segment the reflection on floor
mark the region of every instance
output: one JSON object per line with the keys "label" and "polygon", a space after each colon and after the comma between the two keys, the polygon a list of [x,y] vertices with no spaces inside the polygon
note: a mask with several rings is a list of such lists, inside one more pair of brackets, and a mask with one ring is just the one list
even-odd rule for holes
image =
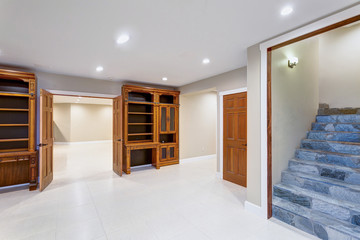
{"label": "reflection on floor", "polygon": [[55,175],[53,183],[43,192],[22,190],[0,194],[0,239],[32,239],[36,240],[67,239],[85,240],[122,239],[146,240],[167,239],[194,239],[198,240],[207,239],[239,239],[243,240],[266,239],[282,240],[313,239],[310,235],[306,235],[295,230],[291,230],[279,222],[263,220],[248,212],[244,211],[243,204],[245,200],[246,190],[241,187],[219,179],[215,176],[216,166],[216,160],[214,159],[183,163],[179,165],[165,167],[158,170],[152,168],[135,170],[129,175],[119,177],[112,172],[111,143],[96,143],[79,145],[55,145]]}

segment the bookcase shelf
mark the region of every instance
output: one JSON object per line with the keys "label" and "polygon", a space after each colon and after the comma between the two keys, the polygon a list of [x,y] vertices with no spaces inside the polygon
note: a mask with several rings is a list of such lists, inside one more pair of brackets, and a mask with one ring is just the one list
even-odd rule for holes
{"label": "bookcase shelf", "polygon": [[29,97],[32,95],[28,94],[21,93],[11,92],[1,92],[0,90],[0,96],[7,96],[22,97]]}
{"label": "bookcase shelf", "polygon": [[29,126],[29,124],[0,124],[0,127],[18,127],[25,126]]}
{"label": "bookcase shelf", "polygon": [[153,113],[149,112],[128,112],[129,115],[153,115]]}
{"label": "bookcase shelf", "polygon": [[[124,137],[123,146],[124,152],[123,170],[125,173],[130,174],[132,166],[151,164],[158,169],[163,166],[179,163],[178,145],[179,127],[178,121],[179,101],[179,93],[181,92],[176,91],[145,87],[127,85],[122,86],[123,110],[124,115],[123,124]],[[166,151],[165,157],[160,154]]]}
{"label": "bookcase shelf", "polygon": [[148,135],[153,135],[153,133],[131,133],[133,134],[128,134],[128,136],[142,136],[145,135],[143,136]]}
{"label": "bookcase shelf", "polygon": [[0,108],[0,111],[6,111],[13,112],[11,111],[18,112],[27,112],[30,110],[28,109],[23,109],[9,108]]}
{"label": "bookcase shelf", "polygon": [[19,184],[29,183],[29,189],[34,191],[37,187],[38,172],[37,167],[37,154],[35,144],[35,129],[36,121],[35,117],[36,99],[36,82],[35,75],[30,73],[0,69],[0,173],[0,187]]}
{"label": "bookcase shelf", "polygon": [[152,102],[138,101],[128,101],[129,104],[133,104],[146,105],[154,105],[154,103]]}
{"label": "bookcase shelf", "polygon": [[28,138],[21,138],[17,139],[0,139],[0,142],[16,142],[23,141],[27,141],[30,139]]}

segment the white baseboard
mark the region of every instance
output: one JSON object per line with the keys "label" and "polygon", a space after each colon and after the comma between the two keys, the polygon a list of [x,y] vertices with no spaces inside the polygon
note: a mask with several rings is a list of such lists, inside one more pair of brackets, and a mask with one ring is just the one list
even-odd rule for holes
{"label": "white baseboard", "polygon": [[217,173],[216,171],[216,177],[220,179],[223,179],[223,175],[222,172],[218,171]]}
{"label": "white baseboard", "polygon": [[134,166],[130,167],[131,169],[144,168],[152,167],[154,165],[150,164],[146,164],[142,165]]}
{"label": "white baseboard", "polygon": [[262,218],[267,218],[266,213],[264,213],[264,210],[259,206],[247,201],[245,201],[244,208],[245,206],[245,210],[246,210],[257,215]]}
{"label": "white baseboard", "polygon": [[68,145],[83,144],[99,143],[108,143],[113,141],[111,140],[102,140],[100,141],[90,141],[74,142],[54,142],[55,145]]}
{"label": "white baseboard", "polygon": [[216,158],[216,154],[211,154],[213,155],[207,155],[195,157],[190,158],[180,159],[180,163],[191,162],[202,160],[210,159],[212,158]]}

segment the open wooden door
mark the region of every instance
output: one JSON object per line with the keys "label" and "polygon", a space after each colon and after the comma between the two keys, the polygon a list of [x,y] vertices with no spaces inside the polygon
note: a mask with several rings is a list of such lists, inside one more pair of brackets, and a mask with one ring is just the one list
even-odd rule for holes
{"label": "open wooden door", "polygon": [[40,92],[40,142],[39,147],[40,179],[40,191],[42,191],[52,182],[53,178],[53,141],[54,143],[53,134],[53,95],[45,90],[41,89]]}
{"label": "open wooden door", "polygon": [[224,96],[223,109],[224,109],[223,116],[223,144],[223,179],[245,187],[247,186],[247,93],[243,92]]}
{"label": "open wooden door", "polygon": [[119,175],[120,176],[122,176],[122,159],[123,155],[122,140],[122,97],[120,96],[113,99],[113,171]]}

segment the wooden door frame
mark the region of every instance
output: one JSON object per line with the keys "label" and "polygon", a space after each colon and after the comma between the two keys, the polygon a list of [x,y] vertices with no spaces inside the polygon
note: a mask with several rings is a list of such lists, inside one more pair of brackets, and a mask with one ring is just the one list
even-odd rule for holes
{"label": "wooden door frame", "polygon": [[224,119],[223,118],[223,111],[224,113],[223,104],[223,100],[225,95],[247,92],[247,87],[243,87],[245,88],[241,88],[225,91],[223,91],[218,93],[219,97],[219,101],[220,121],[220,137],[219,141],[220,141],[219,151],[220,159],[219,178],[222,179],[223,179],[223,153],[223,136],[224,138],[223,131],[224,130],[223,123]]}
{"label": "wooden door frame", "polygon": [[261,136],[261,207],[248,202],[245,203],[245,207],[249,210],[265,218],[272,218],[272,134],[271,89],[271,54],[273,50],[286,46],[293,43],[298,42],[335,29],[360,20],[360,5],[355,6],[328,17],[320,20],[301,28],[260,44],[261,60],[260,78],[261,92],[261,122],[260,126]]}

